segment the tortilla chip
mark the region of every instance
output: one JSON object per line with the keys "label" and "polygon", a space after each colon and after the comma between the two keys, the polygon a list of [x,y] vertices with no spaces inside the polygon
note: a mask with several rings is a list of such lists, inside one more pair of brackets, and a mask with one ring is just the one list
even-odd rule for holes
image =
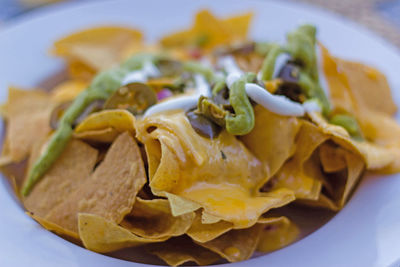
{"label": "tortilla chip", "polygon": [[[396,112],[397,108],[393,101],[389,86],[384,75],[375,69],[359,63],[351,62],[332,57],[324,47],[322,48],[324,73],[328,82],[331,96],[333,103],[337,110],[342,110],[355,116],[365,137],[368,142],[353,142],[353,146],[361,153],[365,159],[368,170],[373,170],[380,173],[392,173],[400,171],[400,160],[398,160],[400,153],[400,143],[398,139],[400,132],[400,127],[395,120],[390,117]],[[342,140],[342,144],[351,142]]]}
{"label": "tortilla chip", "polygon": [[185,234],[190,227],[194,219],[195,215],[194,213],[187,213],[183,215],[175,217],[172,215],[169,201],[165,199],[144,200],[140,198],[136,198],[136,200],[132,210],[125,218],[120,225],[126,229],[139,236],[147,238],[166,238],[174,236],[179,236]]}
{"label": "tortilla chip", "polygon": [[28,164],[28,160],[23,160],[25,161],[17,162],[10,162],[3,166],[0,165],[0,170],[4,177],[8,179],[15,192],[15,194],[18,198],[19,200],[23,199],[21,197],[20,190],[24,181],[25,176],[25,172],[27,168]]}
{"label": "tortilla chip", "polygon": [[189,238],[182,236],[183,237],[174,238],[167,241],[163,243],[154,244],[148,248],[149,252],[155,255],[165,261],[168,265],[173,266],[177,266],[181,265],[185,263],[192,262],[196,263],[201,266],[212,264],[221,259],[218,254],[214,253],[209,250],[197,245]]}
{"label": "tortilla chip", "polygon": [[[287,159],[293,155],[296,146],[295,139],[300,128],[301,124],[297,118],[280,116],[271,112],[259,105],[254,108],[255,116],[255,126],[251,132],[241,138],[241,139],[246,146],[268,169],[268,174],[266,178],[272,177],[282,166]],[[260,187],[268,181],[264,180],[259,186]]]}
{"label": "tortilla chip", "polygon": [[79,60],[68,58],[70,59],[66,59],[67,65],[68,73],[71,79],[77,80],[81,80],[90,83],[98,71],[86,65],[80,61]]}
{"label": "tortilla chip", "polygon": [[335,212],[339,211],[341,208],[329,197],[328,197],[323,193],[322,193],[318,196],[320,197],[316,200],[305,200],[307,199],[302,200],[298,200],[296,203],[311,207],[328,209]]}
{"label": "tortilla chip", "polygon": [[354,187],[364,171],[365,165],[363,161],[359,156],[354,154],[348,151],[345,155],[347,167],[347,177],[344,188],[343,192],[339,200],[339,204],[342,208],[348,198],[351,191]]}
{"label": "tortilla chip", "polygon": [[260,162],[235,137],[224,131],[216,138],[211,140],[200,136],[194,131],[184,113],[180,111],[172,111],[167,113],[150,116],[138,122],[137,137],[145,144],[147,155],[153,155],[148,158],[150,187],[155,195],[167,196],[165,192],[175,195],[198,205],[188,205],[192,211],[201,207],[209,214],[234,224],[236,228],[246,228],[256,223],[260,215],[270,209],[284,205],[293,200],[293,195],[291,191],[286,189],[275,190],[262,195],[258,195],[258,186],[265,178],[265,170]]}
{"label": "tortilla chip", "polygon": [[273,188],[289,188],[295,193],[296,199],[310,199],[314,200],[318,199],[322,185],[322,183],[318,178],[314,176],[317,172],[314,171],[311,175],[305,171],[305,166],[308,161],[308,170],[314,169],[315,170],[319,168],[314,161],[310,160],[312,154],[327,138],[327,136],[320,132],[317,127],[305,121],[302,125],[298,135],[296,139],[297,147],[296,151],[293,157],[287,161],[274,177]]}
{"label": "tortilla chip", "polygon": [[150,243],[161,242],[166,239],[153,239],[145,238],[135,235],[128,230],[118,225],[114,222],[94,214],[82,213],[78,214],[79,235],[85,247],[90,250],[101,253],[105,253],[124,248],[139,246]]}
{"label": "tortilla chip", "polygon": [[90,130],[79,133],[74,133],[73,135],[75,138],[90,142],[101,143],[111,143],[117,138],[120,133],[119,131],[112,127],[106,127],[108,128],[94,130]]}
{"label": "tortilla chip", "polygon": [[64,228],[37,215],[29,212],[26,212],[26,215],[27,214],[40,224],[41,226],[47,230],[55,233],[58,235],[69,238],[70,237],[71,237],[76,240],[79,240],[79,236],[78,234],[74,232]]}
{"label": "tortilla chip", "polygon": [[222,220],[220,219],[222,218],[220,218],[209,213],[203,210],[202,213],[202,215],[201,220],[203,224],[211,224],[216,223]]}
{"label": "tortilla chip", "polygon": [[233,42],[236,41],[242,41],[247,39],[248,34],[248,30],[252,21],[254,14],[253,12],[249,12],[241,15],[234,16],[223,19],[221,21],[224,26],[230,34],[232,36]]}
{"label": "tortilla chip", "polygon": [[376,144],[382,146],[391,146],[395,145],[400,146],[400,141],[399,137],[400,135],[400,126],[396,120],[392,118],[381,112],[371,112],[365,111],[360,122],[360,126],[366,138],[367,139]]}
{"label": "tortilla chip", "polygon": [[125,132],[118,137],[111,146],[103,161],[95,170],[92,175],[73,192],[70,195],[64,202],[54,208],[46,217],[47,220],[62,226],[71,231],[78,232],[77,217],[77,213],[92,213],[103,217],[107,220],[117,223],[121,222],[126,214],[128,214],[132,209],[137,192],[142,188],[146,181],[146,176],[140,151],[135,141],[129,133]]}
{"label": "tortilla chip", "polygon": [[110,110],[105,110],[97,112],[91,114],[80,123],[79,123],[75,129],[75,134],[81,134],[88,131],[92,132],[93,131],[102,130],[110,128],[114,129],[120,133],[127,131],[131,132],[133,135],[135,132],[135,117],[131,113],[126,110],[118,109],[114,109]]}
{"label": "tortilla chip", "polygon": [[[77,188],[89,177],[96,163],[98,152],[86,144],[78,140],[71,140],[64,150],[62,154],[36,185],[28,196],[23,201],[25,208],[36,216],[44,218],[51,210],[53,208],[61,203]],[[34,155],[33,160],[38,159]],[[39,153],[32,153],[37,155]]]}
{"label": "tortilla chip", "polygon": [[120,62],[121,60],[121,54],[124,49],[133,43],[142,43],[142,36],[141,32],[130,28],[115,26],[108,26],[106,27],[98,27],[85,30],[70,35],[55,42],[53,51],[55,55],[70,59],[77,60],[86,66],[96,71],[96,72],[107,69]]}
{"label": "tortilla chip", "polygon": [[346,168],[346,163],[345,156],[342,149],[338,146],[333,143],[327,142],[326,142],[320,146],[319,150],[319,154],[321,162],[324,172],[330,173],[335,172],[342,170]]}
{"label": "tortilla chip", "polygon": [[400,170],[400,164],[397,155],[400,155],[400,150],[394,143],[392,148],[383,147],[367,141],[360,141],[352,140],[344,128],[334,125],[329,124],[322,116],[320,113],[313,112],[307,114],[313,122],[319,126],[322,131],[332,139],[335,143],[349,151],[362,156],[366,165],[367,170],[371,170],[380,173],[387,173],[396,172],[396,170]]}
{"label": "tortilla chip", "polygon": [[253,254],[256,249],[260,236],[261,232],[265,225],[257,224],[249,228],[237,230],[232,230],[210,241],[203,243],[195,242],[198,244],[218,254],[222,257],[226,259],[230,262],[236,262],[245,260],[250,258]]}
{"label": "tortilla chip", "polygon": [[53,100],[54,101],[60,103],[68,102],[69,101],[73,101],[79,94],[80,93],[88,87],[88,83],[84,81],[80,80],[68,80],[56,86],[50,93]]}
{"label": "tortilla chip", "polygon": [[232,37],[228,31],[232,29],[227,29],[225,25],[216,17],[208,10],[202,10],[196,13],[193,29],[192,29],[196,34],[196,38],[205,38],[204,47],[207,48],[212,48],[218,45],[230,43]]}
{"label": "tortilla chip", "polygon": [[331,97],[334,107],[341,108],[351,114],[355,114],[362,109],[366,109],[370,111],[386,113],[388,115],[392,115],[398,110],[392,98],[391,91],[385,76],[377,70],[369,66],[360,63],[348,61],[337,58],[331,56],[326,48],[321,45],[322,51],[324,73],[328,83]]}
{"label": "tortilla chip", "polygon": [[197,203],[179,196],[165,192],[166,197],[168,198],[173,216],[180,216],[197,210],[201,208],[201,207],[202,206]]}
{"label": "tortilla chip", "polygon": [[51,130],[49,122],[50,120],[50,115],[54,104],[48,94],[44,92],[36,90],[22,90],[12,87],[9,90],[9,95],[7,103],[7,118],[6,139],[7,149],[3,151],[7,153],[2,155],[4,163],[7,163],[3,157],[11,159],[14,161],[20,161],[27,157],[35,141],[42,139],[49,134]]}
{"label": "tortilla chip", "polygon": [[257,251],[265,253],[280,249],[294,242],[299,236],[300,231],[297,226],[293,223],[286,217],[280,217],[273,220],[268,223],[266,223],[262,231],[257,247]]}
{"label": "tortilla chip", "polygon": [[249,13],[224,19],[220,19],[216,17],[208,10],[201,10],[196,15],[191,29],[186,30],[174,33],[164,37],[160,41],[161,44],[166,47],[200,47],[206,49],[211,49],[219,45],[230,44],[234,42],[246,40],[248,30],[252,17],[252,13]]}
{"label": "tortilla chip", "polygon": [[191,237],[195,241],[202,243],[204,243],[212,240],[233,229],[233,225],[232,223],[220,220],[220,221],[210,224],[203,223],[202,218],[203,217],[201,213],[197,212],[193,223],[187,232],[187,235]]}

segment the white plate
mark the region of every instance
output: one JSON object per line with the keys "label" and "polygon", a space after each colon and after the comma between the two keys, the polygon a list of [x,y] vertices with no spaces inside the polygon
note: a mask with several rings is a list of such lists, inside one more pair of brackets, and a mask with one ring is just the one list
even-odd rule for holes
{"label": "white plate", "polygon": [[[4,102],[7,92],[6,87],[11,84],[29,87],[61,68],[62,64],[59,60],[49,57],[47,52],[54,40],[81,27],[113,23],[137,26],[145,32],[149,40],[153,40],[169,31],[188,25],[195,11],[202,7],[208,7],[220,15],[237,13],[246,10],[255,10],[256,16],[252,29],[252,36],[260,40],[283,40],[285,32],[302,22],[311,22],[318,26],[319,38],[334,54],[372,64],[381,69],[388,76],[397,104],[400,104],[400,56],[394,47],[362,28],[342,18],[308,6],[284,2],[213,0],[192,1],[178,0],[161,1],[151,0],[142,1],[117,0],[82,4],[67,4],[43,9],[16,20],[0,32],[0,100]],[[368,178],[364,180],[346,207],[323,227],[295,244],[270,254],[230,266],[316,266],[390,266],[400,259],[400,177],[396,175],[391,177],[382,177]],[[2,178],[0,190],[0,266],[119,266],[144,266],[139,264],[119,260],[91,252],[66,241],[43,229],[26,215],[11,194],[8,186]]]}

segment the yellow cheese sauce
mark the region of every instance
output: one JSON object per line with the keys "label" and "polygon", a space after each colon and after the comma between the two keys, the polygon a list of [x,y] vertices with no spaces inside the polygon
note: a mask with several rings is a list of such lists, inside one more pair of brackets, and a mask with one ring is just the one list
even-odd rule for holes
{"label": "yellow cheese sauce", "polygon": [[[247,150],[245,146],[232,135],[223,130],[217,138],[211,140],[200,136],[194,131],[186,117],[182,111],[169,111],[171,112],[155,115],[138,122],[138,139],[145,143],[148,155],[161,148],[161,156],[159,160],[149,160],[150,177],[150,184],[156,194],[162,195],[166,192],[174,194],[199,204],[209,213],[224,220],[234,223],[235,228],[245,228],[257,222],[259,216],[271,208],[283,205],[293,200],[292,192],[284,189],[271,192],[266,195],[259,195],[257,186],[264,180],[267,172],[259,160]],[[158,140],[158,149],[154,140]]]}

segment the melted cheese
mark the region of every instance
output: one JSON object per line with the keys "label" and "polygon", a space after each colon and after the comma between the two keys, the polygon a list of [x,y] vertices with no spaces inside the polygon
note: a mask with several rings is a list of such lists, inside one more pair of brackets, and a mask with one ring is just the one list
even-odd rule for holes
{"label": "melted cheese", "polygon": [[[266,175],[266,170],[258,160],[233,136],[224,131],[216,138],[212,140],[200,136],[194,131],[184,113],[180,111],[171,111],[164,114],[157,114],[146,118],[138,123],[137,137],[144,143],[149,157],[149,172],[150,186],[155,194],[163,195],[167,192],[197,203],[208,213],[223,220],[232,222],[235,228],[241,228],[248,227],[256,223],[261,214],[272,208],[281,206],[293,200],[292,192],[285,189],[270,192],[265,195],[259,195],[257,188]],[[221,157],[223,152],[226,158]],[[151,157],[158,154],[159,156]]]}

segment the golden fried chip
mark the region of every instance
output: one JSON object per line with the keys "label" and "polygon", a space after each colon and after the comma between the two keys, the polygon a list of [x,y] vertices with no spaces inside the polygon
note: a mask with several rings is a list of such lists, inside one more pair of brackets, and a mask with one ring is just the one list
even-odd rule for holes
{"label": "golden fried chip", "polygon": [[[318,178],[313,176],[313,174],[318,174],[319,166],[313,161],[309,160],[313,153],[328,137],[319,131],[319,128],[305,121],[302,125],[296,140],[297,146],[296,152],[292,158],[288,160],[278,172],[274,178],[273,188],[288,188],[294,191],[297,199],[310,199],[314,200],[318,199],[322,187],[322,183]],[[305,171],[305,165],[308,161],[308,171],[312,171],[311,175]]]}
{"label": "golden fried chip", "polygon": [[353,149],[363,154],[368,170],[373,170],[382,173],[391,173],[400,171],[400,160],[398,160],[400,153],[400,145],[398,138],[400,131],[400,126],[390,116],[398,110],[393,101],[390,89],[385,77],[377,70],[359,63],[351,62],[332,57],[326,49],[322,47],[324,71],[329,87],[332,101],[337,111],[344,111],[356,117],[365,138],[368,142],[350,142],[347,137],[341,139],[342,145],[346,143],[353,143]]}
{"label": "golden fried chip", "polygon": [[250,153],[241,142],[224,130],[217,138],[211,140],[200,136],[193,129],[184,113],[180,111],[172,111],[164,114],[157,114],[146,118],[138,123],[137,136],[146,146],[147,155],[153,155],[148,158],[150,186],[154,194],[167,197],[166,192],[177,196],[186,200],[191,211],[202,207],[207,213],[226,221],[232,222],[237,228],[246,228],[256,223],[260,215],[270,209],[284,205],[294,200],[292,191],[285,189],[281,189],[258,195],[258,187],[265,178],[265,170],[259,160]]}
{"label": "golden fried chip", "polygon": [[90,250],[101,253],[111,252],[119,249],[138,246],[150,243],[162,242],[167,239],[153,239],[145,238],[135,235],[128,230],[118,225],[114,222],[94,214],[82,213],[78,214],[79,235],[85,247]]}
{"label": "golden fried chip", "polygon": [[347,167],[347,178],[345,184],[344,189],[339,201],[339,206],[343,207],[351,191],[354,187],[361,176],[363,171],[365,167],[365,165],[363,161],[359,156],[354,154],[350,152],[346,152],[345,156]]}
{"label": "golden fried chip", "polygon": [[201,220],[203,224],[211,224],[221,221],[221,218],[213,215],[203,210],[202,213],[202,215]]}
{"label": "golden fried chip", "polygon": [[336,212],[340,210],[340,208],[332,199],[328,197],[323,193],[322,193],[318,196],[320,197],[316,200],[305,200],[307,199],[302,200],[298,200],[297,203],[312,207],[325,208]]}
{"label": "golden fried chip", "polygon": [[[259,105],[254,108],[255,116],[255,126],[251,132],[241,138],[241,139],[248,149],[260,160],[261,160],[268,169],[268,174],[266,178],[272,177],[282,166],[287,159],[292,156],[295,150],[295,138],[300,128],[301,124],[296,117],[284,117],[271,112]],[[260,187],[268,181],[264,180],[259,186]]]}
{"label": "golden fried chip", "polygon": [[117,138],[120,133],[119,131],[112,127],[106,127],[108,128],[101,129],[84,131],[80,133],[75,133],[73,134],[75,138],[83,140],[90,142],[111,143]]}
{"label": "golden fried chip", "polygon": [[201,208],[201,205],[197,203],[179,196],[165,192],[166,197],[168,198],[171,209],[171,213],[175,216],[179,216],[185,214],[190,213],[197,210]]}
{"label": "golden fried chip", "polygon": [[77,213],[92,213],[103,217],[107,220],[117,223],[121,222],[126,214],[128,214],[132,209],[137,192],[142,188],[146,181],[146,176],[140,151],[135,141],[129,133],[125,132],[118,137],[111,146],[101,164],[95,170],[91,176],[74,191],[70,195],[66,200],[56,207],[44,218],[74,232],[78,232],[77,219]]}
{"label": "golden fried chip", "polygon": [[249,228],[237,230],[232,230],[210,241],[203,243],[195,242],[198,244],[218,254],[222,257],[226,259],[230,262],[236,262],[245,260],[251,257],[256,249],[259,241],[260,235],[264,225],[260,224],[257,224]]}
{"label": "golden fried chip", "polygon": [[105,110],[97,112],[91,114],[80,123],[79,123],[75,129],[75,134],[81,134],[85,132],[90,131],[102,130],[110,128],[110,127],[121,133],[125,131],[130,131],[133,135],[135,132],[135,117],[129,112],[125,110],[119,109],[113,109],[111,110]]}
{"label": "golden fried chip", "polygon": [[139,236],[147,238],[166,238],[174,236],[179,236],[185,234],[193,222],[195,215],[194,213],[188,213],[175,217],[172,215],[169,201],[165,199],[159,199],[145,200],[137,197],[132,210],[123,220],[120,225],[126,229]]}
{"label": "golden fried chip", "polygon": [[253,12],[249,12],[244,14],[230,17],[221,20],[222,23],[232,37],[232,42],[239,41],[243,41],[247,39],[248,33],[248,29],[250,28],[250,24],[254,15]]}
{"label": "golden fried chip", "polygon": [[377,70],[371,67],[360,63],[348,61],[337,58],[331,56],[326,48],[321,45],[322,51],[324,73],[329,86],[329,90],[334,107],[341,108],[351,114],[357,113],[364,109],[377,112],[383,112],[388,115],[392,115],[398,110],[392,98],[391,91],[385,76]]}
{"label": "golden fried chip", "polygon": [[[89,177],[96,163],[98,152],[86,144],[78,140],[71,140],[61,155],[43,177],[35,186],[31,192],[23,201],[25,208],[36,216],[44,218],[50,211],[53,208],[64,201],[77,188]],[[37,160],[37,157],[33,155],[33,160]]]}
{"label": "golden fried chip", "polygon": [[398,155],[400,155],[400,150],[398,146],[394,144],[392,147],[383,147],[367,141],[358,141],[351,139],[345,129],[339,126],[329,124],[322,116],[321,114],[312,112],[308,114],[313,122],[317,124],[322,131],[332,139],[335,143],[349,151],[362,156],[365,162],[367,169],[377,172],[384,173],[396,172],[396,170],[400,170],[400,163],[398,160]]}
{"label": "golden fried chip", "polygon": [[203,215],[199,212],[197,212],[193,223],[187,232],[187,235],[191,237],[195,241],[202,243],[208,242],[229,231],[233,228],[233,224],[229,222],[223,221],[221,220],[217,222],[209,224],[205,224],[202,219],[203,219]]}
{"label": "golden fried chip", "polygon": [[177,266],[181,265],[185,263],[192,262],[196,263],[201,266],[208,265],[216,262],[221,259],[217,254],[209,250],[197,245],[189,238],[183,236],[183,237],[174,238],[167,241],[163,243],[154,244],[148,248],[149,252],[155,255],[165,261],[168,265],[173,266]]}
{"label": "golden fried chip", "polygon": [[62,103],[70,101],[73,101],[79,94],[80,93],[88,87],[88,83],[84,81],[80,80],[70,80],[65,82],[64,82],[56,86],[50,93],[52,98],[55,102]]}
{"label": "golden fried chip", "polygon": [[72,79],[81,80],[87,82],[91,82],[94,76],[96,75],[97,71],[94,69],[86,65],[80,61],[75,59],[66,59],[68,73],[71,78]]}
{"label": "golden fried chip", "polygon": [[232,39],[231,35],[228,28],[216,17],[208,10],[201,10],[196,14],[193,28],[192,29],[196,34],[195,38],[196,38],[195,42],[200,43],[200,46],[207,48],[212,48],[218,45],[224,44],[228,44]]}
{"label": "golden fried chip", "polygon": [[201,10],[196,15],[192,27],[190,29],[174,33],[164,37],[160,41],[161,44],[166,47],[201,47],[205,49],[211,49],[218,45],[229,44],[236,41],[243,41],[247,39],[247,33],[252,17],[252,13],[249,13],[224,19],[220,19],[216,17],[208,10]]}
{"label": "golden fried chip", "polygon": [[330,173],[332,172],[336,172],[342,170],[346,168],[346,162],[344,154],[342,149],[336,145],[332,143],[328,142],[326,142],[320,146],[319,150],[319,154],[321,162],[324,172]]}
{"label": "golden fried chip", "polygon": [[293,223],[286,217],[280,217],[276,218],[269,218],[272,220],[264,225],[257,247],[257,251],[263,252],[264,253],[273,251],[284,247],[294,242],[299,236],[300,231],[297,226]]}
{"label": "golden fried chip", "polygon": [[62,227],[63,226],[58,225],[32,213],[28,212],[25,212],[36,221],[43,227],[48,230],[53,232],[64,237],[71,237],[76,240],[79,240],[79,235],[75,232],[74,232]]}
{"label": "golden fried chip", "polygon": [[53,52],[57,55],[69,59],[76,60],[94,70],[98,71],[107,69],[120,62],[122,58],[122,52],[125,48],[133,43],[142,43],[142,36],[141,32],[130,28],[115,26],[110,26],[108,27],[98,27],[85,30],[70,35],[55,42]]}
{"label": "golden fried chip", "polygon": [[50,120],[50,115],[54,104],[51,100],[51,98],[47,93],[36,90],[22,90],[11,87],[9,90],[9,97],[7,103],[7,114],[6,118],[7,122],[6,139],[7,149],[3,151],[8,154],[2,154],[3,161],[7,162],[4,158],[12,159],[12,161],[20,161],[27,157],[31,149],[34,142],[42,139],[49,134],[51,130],[49,122]]}

